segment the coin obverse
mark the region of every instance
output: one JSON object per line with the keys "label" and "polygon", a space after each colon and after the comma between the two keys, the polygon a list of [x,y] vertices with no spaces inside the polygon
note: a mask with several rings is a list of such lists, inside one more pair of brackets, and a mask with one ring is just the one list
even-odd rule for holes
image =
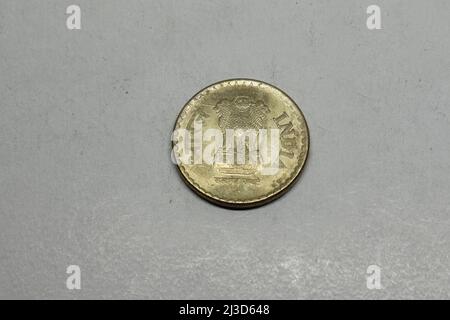
{"label": "coin obverse", "polygon": [[192,189],[200,196],[209,201],[221,206],[238,209],[256,207],[267,203],[283,195],[297,179],[306,161],[309,148],[309,132],[303,113],[292,99],[278,88],[264,82],[247,79],[233,79],[219,82],[203,89],[187,102],[177,118],[172,139],[173,152],[172,156],[184,181]]}

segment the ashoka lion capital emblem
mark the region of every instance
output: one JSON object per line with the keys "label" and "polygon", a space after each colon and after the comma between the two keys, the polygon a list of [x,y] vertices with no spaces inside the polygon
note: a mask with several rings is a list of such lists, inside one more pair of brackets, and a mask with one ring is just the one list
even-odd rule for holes
{"label": "ashoka lion capital emblem", "polygon": [[[218,118],[218,124],[221,130],[225,133],[227,129],[246,131],[250,129],[257,130],[266,128],[267,119],[267,115],[270,111],[268,106],[261,100],[255,100],[247,96],[237,96],[233,99],[222,99],[212,108],[216,111]],[[256,170],[255,165],[241,165],[217,164],[216,168],[218,175],[214,178],[221,181],[246,180],[250,182],[256,183],[260,180],[255,176]],[[225,150],[224,154],[228,157],[236,158],[236,148],[233,150]],[[245,145],[246,153],[249,150],[246,141]]]}
{"label": "ashoka lion capital emblem", "polygon": [[227,129],[261,129],[265,127],[267,118],[267,113],[269,113],[269,107],[261,100],[254,101],[256,100],[246,96],[236,96],[233,100],[225,99],[219,101],[214,108],[217,113],[219,127],[224,131]]}

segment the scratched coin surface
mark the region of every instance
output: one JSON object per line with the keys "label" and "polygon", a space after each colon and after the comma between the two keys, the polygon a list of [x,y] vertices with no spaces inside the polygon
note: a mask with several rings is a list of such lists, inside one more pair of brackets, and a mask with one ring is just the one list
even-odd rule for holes
{"label": "scratched coin surface", "polygon": [[309,148],[309,131],[303,114],[293,100],[281,90],[264,82],[247,79],[232,79],[213,84],[202,90],[187,102],[177,118],[172,139],[173,152],[172,157],[185,183],[202,197],[218,205],[233,208],[248,208],[263,205],[281,196],[297,179],[305,163]]}

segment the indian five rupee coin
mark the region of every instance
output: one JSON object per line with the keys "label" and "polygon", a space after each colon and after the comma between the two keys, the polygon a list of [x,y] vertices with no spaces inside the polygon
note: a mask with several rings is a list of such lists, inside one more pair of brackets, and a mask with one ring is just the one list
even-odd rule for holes
{"label": "indian five rupee coin", "polygon": [[186,184],[200,196],[216,204],[231,208],[248,208],[263,205],[279,197],[293,185],[305,164],[309,148],[309,131],[303,114],[294,101],[280,89],[261,81],[246,79],[233,79],[212,84],[199,92],[187,102],[177,118],[172,139],[172,158]]}

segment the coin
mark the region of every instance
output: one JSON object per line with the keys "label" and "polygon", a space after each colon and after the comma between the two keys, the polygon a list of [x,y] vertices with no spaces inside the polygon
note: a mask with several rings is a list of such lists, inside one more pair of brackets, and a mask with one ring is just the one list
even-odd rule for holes
{"label": "coin", "polygon": [[279,197],[293,185],[305,164],[309,148],[309,133],[305,117],[294,101],[285,93],[274,86],[264,82],[250,79],[231,79],[212,84],[194,95],[182,109],[176,121],[172,142],[173,149],[172,158],[186,184],[203,198],[215,204],[230,208],[250,208],[265,204]]}

